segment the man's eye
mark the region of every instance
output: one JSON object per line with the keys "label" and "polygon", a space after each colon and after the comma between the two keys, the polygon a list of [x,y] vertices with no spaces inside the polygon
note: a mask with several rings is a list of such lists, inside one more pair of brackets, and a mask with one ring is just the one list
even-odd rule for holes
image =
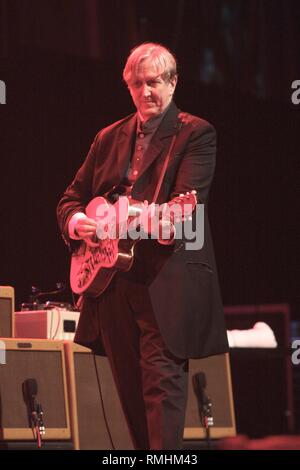
{"label": "man's eye", "polygon": [[[157,79],[152,79],[154,80],[150,80],[146,82],[147,84],[147,86],[154,87],[156,86],[161,82]],[[133,83],[133,87],[135,88],[139,88],[144,84],[140,81],[136,81]]]}

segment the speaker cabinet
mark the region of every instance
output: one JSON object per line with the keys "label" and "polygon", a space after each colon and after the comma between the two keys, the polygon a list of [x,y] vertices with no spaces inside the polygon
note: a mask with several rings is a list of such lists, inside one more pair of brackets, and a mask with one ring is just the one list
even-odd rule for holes
{"label": "speaker cabinet", "polygon": [[115,449],[120,450],[124,450],[133,449],[133,445],[119,400],[110,368],[107,357],[96,356],[88,349],[69,341],[65,341],[65,348],[68,368],[69,398],[71,419],[72,437],[75,449],[87,450],[106,449],[113,449],[112,441]]}
{"label": "speaker cabinet", "polygon": [[291,352],[290,345],[290,310],[288,304],[263,304],[256,305],[228,306],[224,308],[226,325],[228,330],[237,329],[248,329],[253,327],[256,322],[265,322],[271,327],[275,335],[278,347],[274,349],[260,348],[232,348],[230,354],[233,388],[235,400],[235,407],[237,430],[239,434],[245,434],[252,438],[256,438],[272,434],[285,434],[294,432],[293,388]]}
{"label": "speaker cabinet", "polygon": [[41,406],[43,410],[43,420],[45,427],[45,434],[42,440],[66,440],[71,438],[68,405],[64,350],[62,341],[14,339],[1,338],[0,345],[1,352],[0,375],[0,440],[23,441],[35,440],[36,437],[31,427],[28,408],[28,403],[23,393],[23,385],[29,379],[33,379],[36,383],[36,400]]}
{"label": "speaker cabinet", "polygon": [[15,303],[14,288],[9,286],[0,286],[0,337],[10,338],[14,336],[14,319]]}
{"label": "speaker cabinet", "polygon": [[202,439],[206,437],[206,432],[201,424],[199,415],[198,402],[193,389],[192,380],[193,375],[199,372],[204,372],[206,379],[206,386],[205,391],[212,403],[212,413],[214,424],[210,429],[210,438],[219,438],[237,435],[236,434],[235,419],[232,390],[229,358],[228,354],[217,355],[202,359],[193,359],[189,361],[189,375],[188,398],[184,435],[184,440],[189,440]]}

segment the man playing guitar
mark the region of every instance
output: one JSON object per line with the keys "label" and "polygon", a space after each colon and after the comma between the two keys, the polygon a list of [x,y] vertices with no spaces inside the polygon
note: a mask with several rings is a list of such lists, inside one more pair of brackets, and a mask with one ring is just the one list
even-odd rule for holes
{"label": "man playing guitar", "polygon": [[[123,74],[137,112],[101,130],[96,136],[85,161],[58,204],[57,213],[61,232],[72,253],[74,267],[71,283],[74,291],[81,295],[81,314],[75,341],[93,349],[95,353],[108,356],[126,419],[136,449],[181,449],[187,397],[188,360],[226,352],[228,348],[224,318],[208,218],[207,199],[215,168],[216,136],[213,126],[203,119],[180,111],[172,101],[177,82],[176,61],[172,53],[161,44],[145,43],[135,48],[128,57]],[[108,236],[108,221],[98,214],[105,206],[109,210],[124,201],[128,206],[123,221],[127,224],[157,203],[158,216],[155,223],[150,209],[146,211],[146,217],[139,219],[137,225],[147,236],[133,242],[129,236],[120,238]],[[186,230],[179,230],[182,225],[196,228],[197,203],[205,206],[203,219],[204,243],[200,248],[187,249]],[[165,217],[166,203],[172,212],[172,205],[188,204],[190,208],[188,214]],[[150,223],[145,223],[150,214]]]}

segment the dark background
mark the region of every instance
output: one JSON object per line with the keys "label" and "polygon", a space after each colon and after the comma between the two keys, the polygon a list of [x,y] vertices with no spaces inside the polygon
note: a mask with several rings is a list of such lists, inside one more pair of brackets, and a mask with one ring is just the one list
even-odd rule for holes
{"label": "dark background", "polygon": [[[123,117],[133,111],[129,95],[121,79],[122,69],[130,49],[142,41],[160,41],[175,51],[179,64],[179,81],[175,101],[181,109],[203,117],[214,124],[218,133],[217,167],[211,194],[209,208],[224,304],[290,303],[293,319],[300,319],[298,288],[297,232],[298,218],[296,191],[298,180],[296,173],[300,150],[300,106],[291,104],[292,82],[300,78],[299,55],[300,33],[300,1],[221,0],[133,1],[59,0],[0,0],[0,79],[7,83],[7,104],[0,106],[1,198],[0,204],[1,238],[0,284],[15,286],[17,304],[27,300],[33,284],[44,290],[54,289],[57,281],[68,281],[69,256],[58,231],[55,214],[56,205],[64,189],[85,157],[92,139],[101,127]],[[68,291],[62,299],[71,298]]]}

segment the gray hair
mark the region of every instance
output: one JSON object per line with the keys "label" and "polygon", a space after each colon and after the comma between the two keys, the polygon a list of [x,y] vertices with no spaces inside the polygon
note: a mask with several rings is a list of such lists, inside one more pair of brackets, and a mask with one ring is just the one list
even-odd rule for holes
{"label": "gray hair", "polygon": [[152,43],[144,43],[132,49],[123,71],[123,80],[129,85],[134,79],[138,73],[138,69],[142,62],[146,60],[150,60],[156,69],[158,74],[161,75],[164,80],[169,81],[173,79],[177,75],[176,60],[173,54],[163,45],[156,43]]}

